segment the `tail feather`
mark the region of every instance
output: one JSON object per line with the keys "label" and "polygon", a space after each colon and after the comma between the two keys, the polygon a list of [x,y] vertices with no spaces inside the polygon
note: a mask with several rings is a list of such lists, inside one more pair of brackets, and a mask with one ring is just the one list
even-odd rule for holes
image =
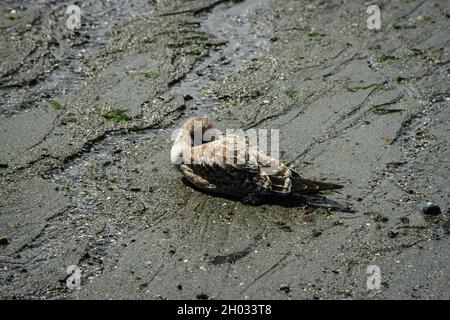
{"label": "tail feather", "polygon": [[297,176],[292,176],[291,179],[292,183],[291,192],[315,193],[316,193],[321,191],[339,189],[343,187],[342,185],[334,184],[332,183],[320,182],[307,179]]}

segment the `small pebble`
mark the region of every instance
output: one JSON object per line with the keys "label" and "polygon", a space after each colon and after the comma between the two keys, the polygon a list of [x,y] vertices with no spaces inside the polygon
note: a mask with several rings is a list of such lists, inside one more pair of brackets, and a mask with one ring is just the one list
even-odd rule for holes
{"label": "small pebble", "polygon": [[423,213],[426,215],[439,215],[441,212],[441,210],[439,206],[431,202],[426,202],[423,207]]}
{"label": "small pebble", "polygon": [[206,294],[202,293],[201,294],[197,294],[196,298],[200,300],[208,300],[209,298],[210,297]]}
{"label": "small pebble", "polygon": [[285,286],[282,286],[278,289],[281,291],[285,293],[286,294],[288,294],[291,290],[289,286],[287,285],[283,285]]}
{"label": "small pebble", "polygon": [[388,236],[391,238],[395,238],[397,237],[399,233],[396,231],[392,231],[392,230],[388,232]]}
{"label": "small pebble", "polygon": [[8,239],[5,237],[1,235],[0,236],[0,245],[8,245],[9,243]]}

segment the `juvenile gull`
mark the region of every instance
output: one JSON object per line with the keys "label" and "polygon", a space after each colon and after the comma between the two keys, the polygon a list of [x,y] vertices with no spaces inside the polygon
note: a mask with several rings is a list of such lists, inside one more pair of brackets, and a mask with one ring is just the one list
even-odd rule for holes
{"label": "juvenile gull", "polygon": [[184,122],[177,135],[171,151],[171,159],[188,181],[197,187],[206,191],[240,198],[243,203],[255,203],[261,197],[267,195],[287,195],[293,193],[316,193],[320,191],[336,189],[343,187],[336,184],[314,181],[302,178],[299,174],[281,162],[269,156],[246,138],[236,135],[216,135],[211,123],[206,117],[193,117]]}

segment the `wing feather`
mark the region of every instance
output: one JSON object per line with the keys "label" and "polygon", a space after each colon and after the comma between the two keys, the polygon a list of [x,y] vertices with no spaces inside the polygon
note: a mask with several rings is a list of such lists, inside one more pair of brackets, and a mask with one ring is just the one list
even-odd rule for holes
{"label": "wing feather", "polygon": [[251,145],[248,140],[238,136],[230,136],[228,135],[220,139],[191,148],[191,164],[186,164],[191,168],[192,172],[210,183],[216,185],[217,191],[231,194],[269,193],[271,190],[271,181],[267,173],[261,170],[263,163],[258,160],[258,150]]}

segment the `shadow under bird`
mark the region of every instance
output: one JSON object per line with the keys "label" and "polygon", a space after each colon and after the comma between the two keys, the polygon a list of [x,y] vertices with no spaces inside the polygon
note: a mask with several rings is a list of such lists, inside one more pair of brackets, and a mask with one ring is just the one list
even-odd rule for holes
{"label": "shadow under bird", "polygon": [[171,162],[176,165],[187,180],[196,187],[209,193],[239,198],[244,204],[257,204],[264,196],[283,196],[291,194],[313,194],[321,191],[343,188],[337,184],[315,181],[303,178],[296,172],[281,162],[269,156],[249,140],[248,138],[233,134],[219,135],[207,117],[192,117],[184,122],[177,135],[171,151]]}

